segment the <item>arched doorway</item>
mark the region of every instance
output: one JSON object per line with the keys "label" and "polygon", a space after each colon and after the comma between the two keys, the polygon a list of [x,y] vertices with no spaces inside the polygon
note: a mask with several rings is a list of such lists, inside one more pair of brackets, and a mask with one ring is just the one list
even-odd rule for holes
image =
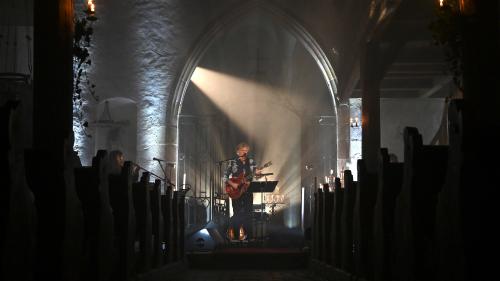
{"label": "arched doorway", "polygon": [[[230,139],[229,143],[213,141],[208,143],[194,154],[206,151],[208,147],[219,146],[209,156],[203,156],[205,162],[213,165],[227,156],[232,156],[231,152],[238,139],[248,141],[249,131],[260,132],[259,136],[273,137],[278,140],[271,151],[261,152],[261,162],[274,159],[265,159],[267,155],[279,159],[279,145],[288,150],[287,161],[277,168],[281,172],[286,169],[289,174],[299,174],[299,181],[284,176],[279,180],[289,186],[295,186],[286,193],[293,198],[295,206],[284,218],[289,226],[295,227],[301,224],[300,212],[301,188],[300,176],[302,167],[308,160],[289,152],[294,149],[302,151],[312,148],[299,142],[309,135],[314,140],[316,136],[320,136],[328,118],[335,121],[328,124],[330,130],[337,131],[336,120],[337,111],[336,82],[334,72],[329,60],[317,42],[299,23],[278,8],[262,1],[251,1],[219,19],[202,37],[189,57],[178,82],[175,91],[169,100],[166,153],[167,161],[175,162],[178,173],[173,173],[178,187],[186,183],[185,178],[192,179],[196,177],[189,176],[189,168],[184,167],[189,157],[181,148],[186,147],[185,140],[200,138],[184,136],[180,128],[188,118],[193,132],[202,132],[206,126],[212,126],[209,121],[218,119],[198,116],[198,120],[190,114],[185,114],[187,93],[196,91],[205,93],[204,89],[192,90],[192,75],[203,64],[208,65],[203,75],[212,77],[214,81],[225,81],[224,85],[248,85],[233,91],[250,97],[252,106],[248,106],[253,111],[247,111],[245,116],[271,113],[282,116],[271,120],[280,120],[271,123],[257,122],[248,127],[236,126],[230,132],[222,130],[225,134],[219,135],[222,140]],[[309,61],[316,69],[315,77],[322,77],[320,83],[326,93],[329,111],[303,114],[307,107],[300,109],[286,101],[288,93],[293,91],[299,83],[292,77],[284,77],[288,72],[282,70],[283,65],[264,62],[268,57],[285,57],[289,59],[285,67],[297,69],[304,61],[290,59],[297,55],[303,60],[306,53]],[[246,39],[259,38],[259,42],[267,46],[270,41],[279,44],[270,52],[268,47],[259,48],[254,40],[247,40],[242,46],[246,48],[244,52],[256,55],[248,60],[256,63],[252,66],[231,68],[243,70],[237,73],[224,73],[224,69],[232,69],[226,65],[221,65],[220,60],[209,60],[207,54],[213,56],[217,45],[232,45],[226,42],[242,33],[251,35]],[[206,95],[203,104],[209,104],[229,120],[218,121],[238,124],[238,120],[223,110],[229,106],[222,105],[213,97]],[[287,80],[288,88],[276,87],[274,79],[269,79],[271,75],[280,76],[280,81]],[[215,202],[214,191],[218,187],[208,188],[209,192],[203,192],[210,202]],[[214,186],[218,186],[217,176],[197,182]],[[328,157],[333,158],[336,153],[336,131],[330,145],[334,153]],[[272,105],[264,108],[260,102],[271,96]],[[261,151],[266,149],[256,140],[252,145]],[[314,98],[308,101],[306,96],[302,106],[314,104]],[[234,61],[234,58],[226,57],[223,64]],[[216,54],[220,58],[229,54],[218,49],[222,54]],[[279,128],[271,130],[266,131],[266,126]],[[303,128],[312,128],[307,133]],[[244,70],[249,69],[255,70],[249,73]],[[201,185],[199,190],[195,188],[195,193],[201,191]],[[272,95],[262,95],[272,91]],[[207,110],[209,115],[214,112]]]}

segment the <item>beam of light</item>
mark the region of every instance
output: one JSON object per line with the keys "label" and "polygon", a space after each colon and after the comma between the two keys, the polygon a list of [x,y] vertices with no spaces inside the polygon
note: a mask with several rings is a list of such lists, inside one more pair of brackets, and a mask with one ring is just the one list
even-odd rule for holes
{"label": "beam of light", "polygon": [[[190,101],[194,104],[192,106],[197,109],[197,114],[203,115],[205,114],[218,118],[211,124],[221,124],[227,116],[217,116],[213,114],[212,109],[213,107],[217,107],[212,100],[204,96],[198,96]],[[219,136],[213,136],[211,140],[212,150],[215,154],[214,155],[215,159],[210,159],[215,162],[219,161],[228,157],[225,155],[226,147],[223,146],[223,142]],[[204,93],[196,84],[192,83],[189,85],[195,89],[192,92]],[[182,116],[183,112],[181,108],[181,115],[179,116],[179,120],[188,118],[193,117],[188,115],[183,115]],[[199,71],[195,71],[192,77],[195,77],[195,79],[203,79],[203,77],[196,78],[195,76],[200,76]],[[181,127],[179,125],[179,130]],[[177,135],[180,136],[180,134]]]}
{"label": "beam of light", "polygon": [[249,117],[255,117],[256,111],[257,103],[269,101],[270,97],[264,94],[273,90],[269,87],[258,84],[252,81],[239,78],[211,70],[200,67],[197,67],[191,78],[191,82],[198,87],[201,91],[209,100],[213,102],[215,106],[229,117],[231,121],[237,125],[238,129],[246,133],[251,133],[253,127],[249,123]]}
{"label": "beam of light", "polygon": [[[278,88],[239,78],[204,68],[198,67],[192,75],[191,81],[216,107],[226,115],[233,124],[248,137],[247,141],[252,145],[251,153],[260,165],[271,160],[274,164],[264,171],[275,173],[266,179],[279,181],[276,193],[285,194],[289,207],[285,211],[285,224],[289,227],[299,227],[301,222],[301,175],[300,170],[301,157],[305,152],[301,151],[301,120],[289,103],[283,102],[283,90]],[[303,107],[308,105],[307,98],[298,101]]]}
{"label": "beam of light", "polygon": [[305,187],[301,187],[301,228],[303,232],[305,230],[304,226],[304,222],[305,204]]}

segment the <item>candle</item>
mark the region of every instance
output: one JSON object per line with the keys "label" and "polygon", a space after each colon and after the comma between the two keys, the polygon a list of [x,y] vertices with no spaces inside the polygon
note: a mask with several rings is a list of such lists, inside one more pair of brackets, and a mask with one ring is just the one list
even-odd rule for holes
{"label": "candle", "polygon": [[93,0],[88,0],[87,4],[88,6],[88,8],[92,13],[95,12],[95,3],[94,5]]}

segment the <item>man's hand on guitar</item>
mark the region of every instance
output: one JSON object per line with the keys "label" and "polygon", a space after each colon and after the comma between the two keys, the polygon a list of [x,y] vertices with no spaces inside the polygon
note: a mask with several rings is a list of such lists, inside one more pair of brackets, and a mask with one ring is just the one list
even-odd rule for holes
{"label": "man's hand on guitar", "polygon": [[234,182],[230,181],[228,182],[232,188],[233,189],[235,190],[238,189],[238,184]]}

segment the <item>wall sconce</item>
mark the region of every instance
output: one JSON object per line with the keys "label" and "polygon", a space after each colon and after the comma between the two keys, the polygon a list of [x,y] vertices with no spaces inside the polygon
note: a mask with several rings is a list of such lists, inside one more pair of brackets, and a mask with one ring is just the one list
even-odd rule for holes
{"label": "wall sconce", "polygon": [[351,118],[350,119],[350,127],[360,127],[360,125],[359,118],[357,117],[353,118],[355,119]]}

